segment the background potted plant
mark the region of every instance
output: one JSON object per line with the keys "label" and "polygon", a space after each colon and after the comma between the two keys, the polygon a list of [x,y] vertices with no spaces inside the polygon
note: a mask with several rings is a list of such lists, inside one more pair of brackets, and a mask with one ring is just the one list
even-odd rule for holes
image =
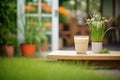
{"label": "background potted plant", "polygon": [[16,41],[16,27],[17,29],[16,24],[16,17],[15,19],[16,11],[16,1],[12,1],[4,0],[2,1],[0,1],[1,8],[0,13],[1,13],[0,16],[1,20],[0,18],[0,52],[2,56],[13,56],[15,43]]}
{"label": "background potted plant", "polygon": [[46,34],[45,33],[41,33],[41,39],[40,37],[41,41],[40,46],[41,51],[47,51],[49,46],[48,45],[48,39]]}
{"label": "background potted plant", "polygon": [[107,29],[105,25],[106,21],[107,23],[108,21],[106,18],[99,15],[94,15],[90,17],[92,18],[91,19],[87,19],[87,23],[89,27],[90,35],[92,42],[92,52],[99,53],[102,49],[102,42],[105,35],[107,31],[110,31],[108,30],[112,29],[112,27]]}
{"label": "background potted plant", "polygon": [[[45,29],[42,25],[41,27],[42,23],[40,23],[40,20],[36,17],[32,16],[28,16],[27,18],[26,16],[26,22],[24,30],[25,34],[24,32],[25,41],[22,45],[21,43],[21,51],[23,56],[27,56],[31,57],[35,55],[34,54],[36,50],[37,47],[39,47],[39,43],[40,44],[42,40],[43,42],[45,38],[46,40]],[[35,5],[33,4],[27,4],[29,5],[25,6],[25,10],[26,10],[28,14],[32,15],[32,12],[33,14],[36,10]]]}
{"label": "background potted plant", "polygon": [[40,40],[41,38],[40,49],[42,51],[47,51],[49,47],[48,44],[49,46],[48,41],[48,37],[46,32],[48,31],[48,33],[51,28],[52,24],[49,22],[43,21],[42,24],[41,31],[40,36],[41,34]]}
{"label": "background potted plant", "polygon": [[3,37],[5,37],[6,45],[5,46],[6,56],[10,57],[13,56],[14,50],[14,46],[16,38],[15,32],[14,34],[12,31],[12,30],[7,28],[6,31],[6,35]]}
{"label": "background potted plant", "polygon": [[26,18],[25,32],[24,35],[25,39],[25,43],[21,44],[21,51],[23,56],[27,56],[31,57],[35,55],[34,54],[36,50],[36,44],[39,44],[40,40],[40,36],[39,32],[40,34],[40,29],[38,25],[36,24],[38,24],[36,18],[32,17],[30,17]]}

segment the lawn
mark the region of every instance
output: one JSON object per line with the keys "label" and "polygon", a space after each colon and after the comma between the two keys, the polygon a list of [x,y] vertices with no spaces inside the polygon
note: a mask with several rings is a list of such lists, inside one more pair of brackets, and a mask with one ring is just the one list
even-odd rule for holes
{"label": "lawn", "polygon": [[92,69],[93,68],[88,68],[87,66],[80,64],[82,63],[76,62],[65,62],[51,61],[38,58],[31,58],[20,57],[16,57],[12,58],[0,58],[0,80],[119,80],[113,76],[105,74],[95,74]]}

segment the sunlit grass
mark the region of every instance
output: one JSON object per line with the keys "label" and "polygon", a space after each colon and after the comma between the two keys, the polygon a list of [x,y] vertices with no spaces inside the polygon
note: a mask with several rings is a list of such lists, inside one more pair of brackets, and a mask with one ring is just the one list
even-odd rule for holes
{"label": "sunlit grass", "polygon": [[0,58],[0,80],[117,80],[117,78],[115,78],[112,76],[110,76],[106,74],[96,74],[91,70],[93,69],[86,67],[88,66],[82,65],[78,62],[61,62],[55,61],[43,60],[39,58]]}

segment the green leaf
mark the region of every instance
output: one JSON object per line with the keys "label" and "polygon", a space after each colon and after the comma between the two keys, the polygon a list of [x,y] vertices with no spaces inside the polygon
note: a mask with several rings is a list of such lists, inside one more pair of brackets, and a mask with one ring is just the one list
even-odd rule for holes
{"label": "green leaf", "polygon": [[99,52],[105,54],[107,53],[111,53],[110,52],[108,49],[104,49]]}

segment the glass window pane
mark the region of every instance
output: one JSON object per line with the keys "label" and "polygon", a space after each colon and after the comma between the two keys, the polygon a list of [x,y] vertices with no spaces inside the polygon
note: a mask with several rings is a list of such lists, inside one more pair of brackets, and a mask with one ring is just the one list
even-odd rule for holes
{"label": "glass window pane", "polygon": [[[40,39],[40,48],[43,52],[45,50],[42,50],[44,44],[42,43],[46,42],[45,44],[48,48],[48,50],[51,50],[51,39],[52,33],[51,35],[52,31],[52,27],[51,29],[52,25],[52,19],[51,21],[52,17],[51,13],[52,9],[52,0],[25,0],[25,9],[24,7],[25,11],[25,30],[29,30],[27,31],[25,31],[25,36],[26,34],[29,35],[29,33],[36,36],[37,35],[39,35],[39,38],[37,39]],[[30,41],[31,37],[26,36],[30,39],[26,39],[26,41]],[[32,31],[29,29],[32,28]],[[36,34],[34,33],[38,33]]]}
{"label": "glass window pane", "polygon": [[28,14],[34,13],[38,13],[38,0],[26,0],[25,7],[25,13],[30,13]]}

